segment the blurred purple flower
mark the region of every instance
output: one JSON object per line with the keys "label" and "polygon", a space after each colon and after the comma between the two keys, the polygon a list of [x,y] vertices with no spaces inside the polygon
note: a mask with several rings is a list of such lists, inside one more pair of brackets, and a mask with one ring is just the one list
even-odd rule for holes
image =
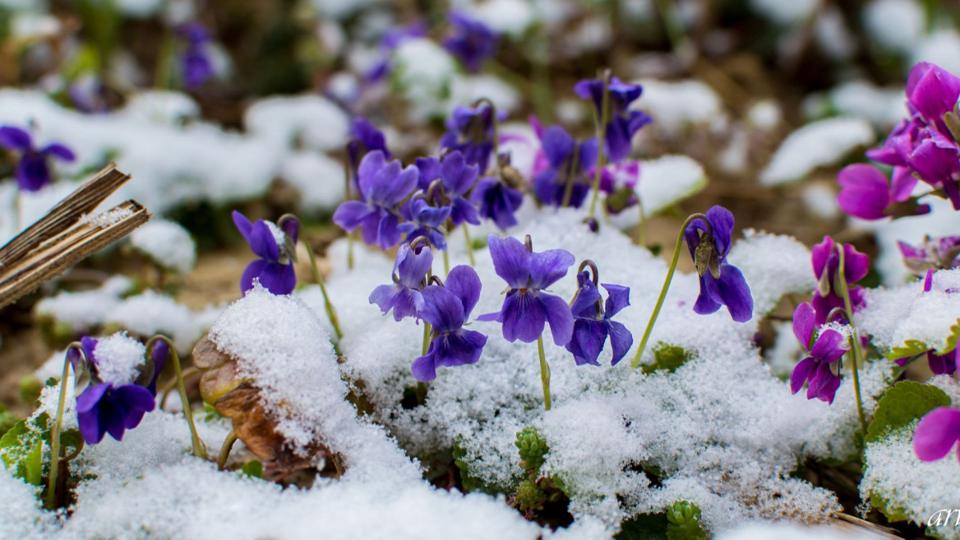
{"label": "blurred purple flower", "polygon": [[947,236],[936,238],[925,237],[920,246],[914,246],[898,240],[898,246],[903,257],[904,262],[908,269],[918,276],[935,269],[951,269],[960,266],[960,236]]}
{"label": "blurred purple flower", "polygon": [[75,161],[76,157],[72,150],[63,144],[56,142],[51,143],[39,149],[35,148],[33,139],[29,132],[18,127],[8,125],[0,127],[0,147],[19,153],[19,159],[14,172],[21,190],[31,192],[38,191],[52,182],[53,178],[49,160],[54,158],[69,162]]}
{"label": "blurred purple flower", "polygon": [[518,340],[529,343],[537,340],[543,332],[545,324],[549,323],[554,341],[558,346],[564,346],[570,341],[573,330],[573,318],[569,305],[559,297],[543,291],[564,276],[575,260],[572,254],[562,249],[549,250],[535,254],[519,241],[511,237],[502,238],[491,234],[488,238],[488,245],[496,273],[510,286],[500,312],[481,315],[478,319],[484,321],[497,321],[502,323],[503,337],[511,342]]}
{"label": "blurred purple flower", "polygon": [[349,233],[360,227],[365,243],[379,246],[383,249],[389,249],[400,241],[398,206],[416,187],[419,174],[415,166],[402,167],[398,160],[388,161],[383,151],[376,150],[366,154],[361,161],[358,170],[358,189],[361,200],[353,200],[342,202],[333,215],[333,222]]}
{"label": "blurred purple flower", "polygon": [[364,117],[357,116],[351,121],[350,135],[350,139],[347,145],[348,156],[353,174],[356,176],[360,161],[364,157],[370,152],[380,150],[386,159],[390,159],[392,156],[386,145],[386,140],[384,134],[377,127]]}
{"label": "blurred purple flower", "polygon": [[[868,220],[877,220],[889,215],[890,206],[909,200],[917,180],[907,167],[894,167],[893,182],[888,182],[886,175],[875,167],[865,164],[854,164],[844,167],[839,173],[837,179],[841,187],[838,199],[839,206],[849,215]],[[912,213],[927,213],[931,207],[927,205],[920,205]]]}
{"label": "blurred purple flower", "polygon": [[440,138],[440,147],[461,152],[468,164],[479,166],[480,174],[487,171],[494,146],[494,108],[484,103],[474,107],[457,106],[446,122],[446,133]]}
{"label": "blurred purple flower", "polygon": [[587,174],[595,165],[597,158],[597,140],[593,138],[578,142],[561,127],[555,125],[545,129],[541,138],[542,151],[546,159],[546,167],[534,176],[534,190],[539,200],[545,204],[561,207],[569,183],[570,189],[569,206],[580,208],[591,187],[591,180]]}
{"label": "blurred purple flower", "polygon": [[411,24],[404,26],[392,28],[385,33],[380,42],[381,59],[372,66],[363,77],[367,83],[375,83],[385,78],[392,70],[390,59],[392,52],[404,42],[410,39],[426,36],[427,30],[426,24],[420,20]]}
{"label": "blurred purple flower", "polygon": [[214,75],[214,69],[209,47],[211,40],[208,30],[200,23],[195,21],[181,25],[177,30],[177,34],[184,41],[185,47],[180,57],[182,79],[185,87],[189,90],[193,90],[201,86]]}
{"label": "blurred purple flower", "polygon": [[640,163],[636,161],[621,161],[621,162],[609,164],[602,169],[600,180],[600,190],[606,194],[605,203],[609,214],[615,215],[640,203],[639,198],[636,192],[636,188],[640,175]]}
{"label": "blurred purple flower", "polygon": [[[607,85],[608,99],[608,113],[607,123],[604,129],[605,148],[608,161],[615,162],[622,160],[630,153],[632,138],[638,131],[653,120],[643,111],[629,109],[630,104],[642,95],[642,85],[625,83],[616,77],[612,77]],[[580,80],[574,88],[576,94],[583,99],[592,100],[597,120],[603,117],[603,97],[605,84],[603,79]]]}
{"label": "blurred purple flower", "polygon": [[453,268],[448,275],[444,286],[430,285],[423,290],[424,306],[420,316],[432,326],[432,336],[427,354],[417,358],[412,365],[412,373],[418,381],[430,381],[436,379],[436,368],[440,366],[455,366],[477,363],[488,338],[481,333],[463,328],[479,298],[482,285],[477,273],[468,266],[461,265]]}
{"label": "blurred purple flower", "polygon": [[261,219],[252,224],[240,211],[233,210],[232,216],[235,225],[253,251],[259,258],[248,265],[241,278],[241,290],[245,292],[253,288],[255,279],[272,294],[283,295],[291,293],[296,285],[296,277],[293,262],[293,250],[297,240],[299,226],[295,219],[285,223],[285,230],[281,230],[276,224]]}
{"label": "blurred purple flower", "polygon": [[481,178],[477,183],[471,195],[471,200],[477,207],[481,216],[494,222],[501,230],[505,230],[517,224],[515,214],[523,202],[523,193],[511,187],[501,180],[492,176]]}
{"label": "blurred purple flower", "polygon": [[495,54],[498,40],[498,36],[492,29],[482,22],[458,11],[452,11],[449,16],[449,21],[451,25],[451,33],[443,42],[445,48],[452,54],[461,60],[469,72],[477,72],[484,62]]}

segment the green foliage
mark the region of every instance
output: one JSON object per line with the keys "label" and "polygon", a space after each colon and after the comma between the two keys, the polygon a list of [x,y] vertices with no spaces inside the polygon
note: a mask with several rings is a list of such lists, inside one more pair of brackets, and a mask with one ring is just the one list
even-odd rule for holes
{"label": "green foliage", "polygon": [[945,341],[943,347],[938,348],[934,345],[928,344],[919,340],[911,339],[906,340],[901,344],[894,347],[884,355],[886,358],[892,360],[920,355],[933,348],[937,354],[942,355],[954,350],[960,337],[960,318],[950,327],[950,332]]}
{"label": "green foliage", "polygon": [[546,494],[533,480],[527,479],[521,482],[517,488],[515,501],[517,508],[524,512],[535,512],[541,510],[546,502]]}
{"label": "green foliage", "polygon": [[528,426],[517,432],[515,444],[519,451],[521,461],[520,466],[530,475],[536,477],[545,460],[545,456],[549,450],[546,440],[535,428]]}
{"label": "green foliage", "polygon": [[678,345],[660,342],[653,348],[654,359],[654,363],[643,365],[642,368],[643,372],[647,374],[652,373],[658,370],[664,370],[672,373],[686,362],[692,358],[692,354]]}
{"label": "green foliage", "polygon": [[15,415],[11,413],[2,405],[0,405],[0,437],[4,434],[18,423],[19,419]]}
{"label": "green foliage", "polygon": [[6,468],[12,471],[14,475],[34,485],[40,485],[42,476],[42,450],[45,439],[49,440],[47,416],[45,414],[35,419],[20,420],[0,437],[0,459]]}
{"label": "green foliage", "polygon": [[666,530],[666,535],[669,540],[705,540],[708,536],[701,523],[701,511],[697,505],[689,501],[676,501],[666,510],[666,516],[668,523]]}
{"label": "green foliage", "polygon": [[891,522],[897,522],[906,521],[910,519],[906,511],[888,502],[885,498],[874,492],[872,492],[869,497],[871,506],[881,512]]}
{"label": "green foliage", "polygon": [[19,382],[18,388],[20,400],[26,404],[34,404],[39,398],[44,385],[37,377],[31,374],[23,377]]}
{"label": "green foliage", "polygon": [[455,464],[460,472],[461,484],[464,490],[468,492],[479,491],[492,494],[502,492],[494,487],[485,483],[480,479],[472,476],[469,469],[469,465],[465,459],[466,455],[466,451],[458,441],[454,445],[452,452]]}
{"label": "green foliage", "polygon": [[240,473],[245,476],[261,479],[263,478],[263,467],[262,463],[258,460],[254,459],[245,463],[240,469]]}
{"label": "green foliage", "polygon": [[891,431],[904,426],[921,417],[936,407],[949,405],[951,401],[943,391],[931,385],[910,381],[900,381],[885,392],[880,398],[873,418],[868,427],[865,439],[867,443],[877,441]]}
{"label": "green foliage", "polygon": [[205,422],[213,422],[218,420],[224,418],[213,406],[205,402],[203,404],[203,415],[202,417]]}

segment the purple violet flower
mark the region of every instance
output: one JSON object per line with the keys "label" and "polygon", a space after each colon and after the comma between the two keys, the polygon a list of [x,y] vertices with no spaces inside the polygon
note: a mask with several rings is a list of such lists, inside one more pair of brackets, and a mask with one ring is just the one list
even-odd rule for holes
{"label": "purple violet flower", "polygon": [[937,375],[952,374],[956,372],[957,368],[957,360],[958,349],[955,349],[943,355],[936,354],[933,350],[927,353],[928,364],[931,371]]}
{"label": "purple violet flower", "polygon": [[16,166],[15,175],[21,190],[31,192],[37,191],[50,184],[53,178],[49,160],[55,158],[72,163],[76,159],[75,154],[68,147],[61,143],[53,142],[39,149],[35,148],[32,137],[28,131],[14,126],[0,126],[0,146],[8,150],[19,152],[20,157]]}
{"label": "purple violet flower", "polygon": [[[906,167],[894,167],[893,182],[888,182],[886,175],[875,167],[865,164],[854,164],[845,167],[839,172],[837,180],[841,187],[838,197],[839,206],[849,215],[868,220],[878,220],[890,214],[890,206],[909,200],[917,180]],[[919,205],[911,214],[927,213],[930,209],[929,205]]]}
{"label": "purple violet flower", "polygon": [[412,373],[418,381],[430,381],[436,379],[436,368],[440,366],[455,366],[477,363],[487,340],[486,336],[479,332],[463,328],[479,298],[482,285],[477,273],[469,266],[461,265],[453,268],[448,275],[446,283],[442,286],[430,285],[423,290],[424,304],[421,314],[422,318],[430,324],[432,329],[432,337],[426,355],[416,358],[412,365]]}
{"label": "purple violet flower", "polygon": [[523,202],[523,193],[511,187],[501,180],[492,176],[482,178],[478,181],[471,195],[471,202],[477,206],[481,216],[494,222],[501,230],[505,230],[517,224],[515,214]]}
{"label": "purple violet flower", "polygon": [[422,237],[432,246],[441,250],[446,250],[445,232],[440,228],[450,216],[451,210],[450,206],[433,207],[423,197],[418,195],[408,200],[401,209],[401,213],[406,221],[398,226],[398,230],[406,235],[404,241],[410,243]]}
{"label": "purple violet flower", "polygon": [[424,298],[421,292],[425,286],[428,273],[432,267],[433,257],[429,246],[417,243],[412,248],[410,244],[401,244],[397,252],[393,273],[393,285],[380,285],[373,290],[369,297],[369,302],[379,306],[384,315],[392,310],[394,319],[399,321],[406,317],[419,318],[424,305]]}
{"label": "purple violet flower", "polygon": [[[835,308],[844,308],[844,302],[837,285],[837,274],[839,267],[839,249],[831,237],[825,235],[823,241],[813,246],[811,250],[811,257],[814,274],[818,281],[818,287],[813,296],[812,304],[816,312],[816,321],[818,325],[826,322],[831,311]],[[864,294],[862,288],[853,284],[864,278],[869,271],[869,256],[858,251],[851,244],[844,244],[844,256],[845,262],[844,277],[847,283],[852,307],[855,312],[864,306]]]}
{"label": "purple violet flower", "polygon": [[243,293],[254,287],[254,279],[274,295],[285,295],[291,293],[296,285],[296,277],[293,264],[299,226],[298,222],[292,219],[285,222],[285,229],[281,230],[276,224],[261,219],[252,224],[240,211],[233,210],[232,216],[235,225],[253,251],[259,258],[248,265],[241,278],[241,289]]}
{"label": "purple violet flower", "polygon": [[563,277],[575,260],[571,253],[560,248],[536,253],[515,238],[490,235],[487,240],[496,273],[510,286],[500,312],[481,315],[477,320],[501,322],[504,339],[511,342],[518,340],[528,343],[536,341],[543,331],[545,324],[549,323],[554,341],[558,346],[565,346],[571,339],[574,322],[570,307],[561,297],[543,291],[548,287]]}
{"label": "purple violet flower", "polygon": [[185,87],[191,91],[199,87],[214,76],[214,68],[209,49],[210,35],[206,28],[199,22],[192,22],[181,25],[176,31],[185,44],[185,48],[180,57],[182,79]]}
{"label": "purple violet flower", "polygon": [[[440,161],[433,157],[417,158],[416,164],[420,172],[420,187],[427,192],[427,198],[439,205],[450,207],[450,221],[454,227],[466,222],[476,225],[481,223],[480,216],[474,203],[466,198],[467,193],[474,187],[479,171],[479,166],[467,164],[462,154],[458,150],[447,153]],[[430,184],[440,179],[439,190]]]}
{"label": "purple violet flower", "polygon": [[696,264],[700,282],[700,291],[693,310],[699,314],[710,314],[719,310],[721,306],[726,305],[733,320],[739,322],[746,322],[752,318],[753,301],[750,289],[740,270],[726,261],[731,245],[732,234],[734,227],[734,215],[722,206],[713,206],[705,214],[709,227],[700,219],[694,221],[687,226],[684,235],[691,256]]}
{"label": "purple violet flower", "polygon": [[375,83],[385,78],[393,70],[389,60],[392,52],[404,42],[411,39],[426,36],[427,30],[426,24],[422,21],[418,21],[409,25],[400,27],[393,28],[385,33],[380,42],[380,47],[382,58],[370,69],[366,73],[364,77],[367,83]]}
{"label": "purple violet flower", "polygon": [[[612,76],[607,87],[608,97],[608,112],[607,123],[604,129],[605,148],[608,161],[615,162],[622,160],[630,153],[632,139],[638,130],[653,121],[645,112],[629,109],[630,104],[642,95],[642,85],[625,83]],[[604,79],[591,79],[578,82],[574,88],[576,94],[583,99],[592,100],[598,120],[603,117]]]}
{"label": "purple violet flower", "polygon": [[[936,461],[945,457],[954,447],[960,439],[960,409],[948,407],[937,407],[925,415],[918,424],[914,433],[913,446],[916,455],[922,461]],[[960,449],[958,449],[958,459],[960,459]]]}
{"label": "purple violet flower", "polygon": [[933,124],[944,133],[949,132],[943,120],[944,115],[955,110],[960,94],[960,79],[934,63],[920,62],[911,69],[905,89],[908,107],[913,114],[918,114]]}
{"label": "purple violet flower", "polygon": [[[124,431],[135,428],[140,422],[146,412],[152,411],[155,407],[155,393],[148,388],[135,383],[119,385],[103,382],[94,382],[86,387],[77,397],[76,408],[79,431],[87,444],[98,444],[107,432],[117,441],[122,440]],[[89,337],[82,337],[81,344],[84,354],[92,372],[96,374],[97,359],[96,354],[97,340]],[[160,371],[156,368],[152,377]]]}
{"label": "purple violet flower", "polygon": [[810,303],[802,303],[796,308],[793,318],[793,331],[808,355],[795,366],[790,379],[791,391],[795,394],[801,389],[804,383],[808,383],[807,398],[812,399],[816,398],[831,404],[841,383],[839,372],[840,366],[839,361],[848,350],[845,345],[845,337],[838,331],[831,329],[822,330],[814,341],[816,325],[816,312]]}
{"label": "purple violet flower", "polygon": [[556,206],[562,206],[570,183],[569,206],[580,208],[591,188],[591,180],[587,173],[592,170],[597,160],[597,140],[593,138],[578,142],[561,127],[555,125],[545,129],[541,138],[542,148],[546,161],[546,168],[534,176],[534,190],[539,200],[545,204]]}
{"label": "purple violet flower", "polygon": [[612,284],[602,284],[608,294],[605,304],[602,303],[601,294],[587,272],[578,273],[578,290],[571,306],[574,322],[572,337],[566,348],[572,354],[577,365],[589,364],[600,365],[598,358],[609,336],[613,353],[611,365],[616,365],[627,353],[633,342],[633,335],[624,325],[610,319],[629,304],[629,287]]}
{"label": "purple violet flower", "polygon": [[402,167],[398,160],[388,161],[383,152],[378,149],[366,154],[361,161],[358,170],[358,189],[361,200],[351,200],[341,203],[333,215],[333,222],[349,233],[360,227],[365,244],[377,245],[383,249],[388,249],[400,242],[399,217],[399,205],[416,187],[419,174],[415,166]]}
{"label": "purple violet flower", "polygon": [[494,146],[494,109],[490,105],[483,103],[475,107],[456,107],[446,123],[447,132],[440,138],[440,147],[462,152],[467,164],[478,165],[481,173],[487,171]]}
{"label": "purple violet flower", "polygon": [[444,47],[452,54],[458,58],[470,72],[477,72],[485,61],[496,53],[498,35],[486,24],[459,11],[452,11],[449,16],[452,32],[443,42]]}

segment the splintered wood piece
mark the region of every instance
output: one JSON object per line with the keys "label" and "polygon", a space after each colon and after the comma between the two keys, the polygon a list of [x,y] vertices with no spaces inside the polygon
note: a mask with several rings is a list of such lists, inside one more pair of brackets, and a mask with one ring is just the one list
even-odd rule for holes
{"label": "splintered wood piece", "polygon": [[136,201],[127,201],[101,213],[95,213],[95,209],[131,177],[115,168],[115,164],[110,164],[84,183],[35,223],[17,235],[0,249],[0,308],[17,300],[88,256],[115,241],[122,238],[151,218],[149,212]]}
{"label": "splintered wood piece", "polygon": [[65,230],[80,220],[83,215],[90,214],[107,198],[130,179],[129,175],[118,170],[114,163],[110,163],[55,206],[41,219],[17,235],[0,249],[0,276],[12,264],[42,242]]}

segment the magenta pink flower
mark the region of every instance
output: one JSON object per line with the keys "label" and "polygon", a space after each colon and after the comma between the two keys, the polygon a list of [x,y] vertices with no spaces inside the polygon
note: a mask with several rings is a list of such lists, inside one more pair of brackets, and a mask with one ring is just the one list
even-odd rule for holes
{"label": "magenta pink flower", "polygon": [[[945,407],[938,407],[926,414],[921,420],[917,426],[914,434],[913,445],[915,453],[921,461],[935,461],[943,458],[949,453],[960,439],[960,409]],[[960,459],[960,451],[958,451],[958,459]]]}

